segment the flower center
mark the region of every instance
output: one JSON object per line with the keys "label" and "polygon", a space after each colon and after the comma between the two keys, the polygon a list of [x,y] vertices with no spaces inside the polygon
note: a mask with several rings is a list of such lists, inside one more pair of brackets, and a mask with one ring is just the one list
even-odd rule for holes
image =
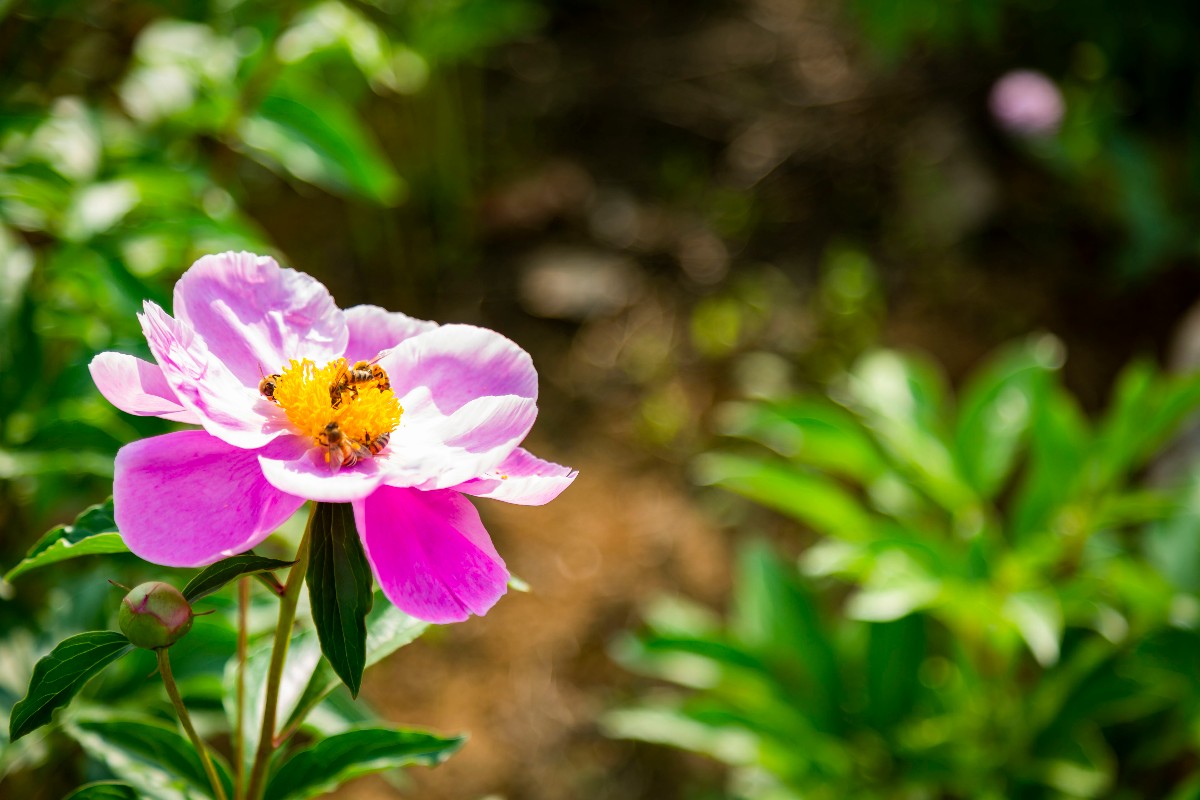
{"label": "flower center", "polygon": [[383,438],[379,450],[386,444],[386,437],[398,426],[403,410],[390,385],[386,372],[379,366],[361,362],[351,365],[343,358],[338,358],[319,368],[310,360],[292,360],[281,372],[263,380],[271,382],[271,391],[263,391],[264,395],[278,404],[299,433],[311,438],[316,446],[329,446],[327,431],[331,423],[336,423],[342,435],[357,444],[367,447]]}

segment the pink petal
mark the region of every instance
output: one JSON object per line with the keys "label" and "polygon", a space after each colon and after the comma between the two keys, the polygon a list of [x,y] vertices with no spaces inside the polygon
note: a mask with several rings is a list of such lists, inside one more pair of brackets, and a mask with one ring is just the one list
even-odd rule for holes
{"label": "pink petal", "polygon": [[450,414],[479,397],[512,395],[537,400],[537,375],[530,356],[514,342],[491,330],[467,325],[453,324],[440,326],[402,341],[379,362],[389,372],[392,388],[400,398],[421,386],[430,389],[434,404],[444,414]]}
{"label": "pink petal", "polygon": [[206,343],[188,324],[174,319],[153,302],[144,303],[145,313],[138,316],[148,343],[161,369],[165,381],[182,406],[197,415],[200,422],[209,433],[235,446],[246,448],[262,447],[286,429],[286,419],[282,411],[260,396],[257,389],[244,386],[208,349]]}
{"label": "pink petal", "polygon": [[374,458],[365,459],[350,467],[343,467],[336,473],[332,472],[319,448],[313,447],[310,440],[297,436],[290,436],[261,451],[259,461],[264,477],[277,488],[291,494],[322,502],[348,502],[361,499],[371,494],[384,478],[384,472]]}
{"label": "pink petal", "polygon": [[507,590],[508,573],[471,503],[455,491],[422,492],[417,490],[382,487],[370,496],[353,504],[356,523],[375,576],[385,595],[401,610],[414,617],[434,623],[463,621],[471,614],[484,615]]}
{"label": "pink petal", "polygon": [[448,416],[441,415],[429,398],[427,388],[409,394],[401,401],[406,411],[387,448],[376,460],[386,473],[385,484],[399,487],[417,487],[427,490],[453,487],[493,470],[525,438],[537,415],[536,400],[511,396],[485,397],[475,400]]}
{"label": "pink petal", "polygon": [[321,365],[345,352],[348,335],[345,320],[326,288],[308,274],[282,268],[271,258],[243,252],[204,256],[189,268],[174,286],[174,311],[180,321],[189,324],[203,338],[211,351],[244,386],[256,387],[263,374],[275,372],[290,359],[309,358]]}
{"label": "pink petal", "polygon": [[114,510],[116,523],[126,545],[141,558],[160,565],[190,567],[206,565],[258,545],[301,506],[303,499],[280,492],[263,478],[255,452],[233,447],[203,431],[189,430],[140,440],[122,448],[115,457]]}
{"label": "pink petal", "polygon": [[539,459],[522,448],[518,448],[498,466],[484,475],[455,487],[457,491],[476,496],[490,498],[520,505],[543,505],[554,499],[572,483],[579,473],[569,468]]}
{"label": "pink petal", "polygon": [[113,352],[106,352],[96,355],[89,365],[89,370],[97,387],[103,396],[116,407],[128,413],[141,416],[159,416],[174,421],[200,425],[199,417],[182,406],[167,383],[160,367],[129,355]]}
{"label": "pink petal", "polygon": [[358,305],[344,311],[350,339],[344,356],[351,362],[362,360],[370,361],[384,351],[415,335],[438,327],[437,323],[413,318],[398,312],[391,312],[374,305]]}
{"label": "pink petal", "polygon": [[382,460],[389,475],[387,484],[397,486],[419,486],[425,489],[447,488],[478,476],[497,466],[526,437],[536,418],[537,376],[529,355],[508,339],[485,329],[462,325],[444,325],[403,341],[380,360],[405,411]]}

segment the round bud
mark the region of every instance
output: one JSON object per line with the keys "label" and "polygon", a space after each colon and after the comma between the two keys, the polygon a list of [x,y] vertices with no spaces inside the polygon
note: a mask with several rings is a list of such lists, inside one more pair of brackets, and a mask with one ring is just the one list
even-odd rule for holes
{"label": "round bud", "polygon": [[193,620],[193,613],[188,602],[178,590],[166,583],[153,581],[138,585],[127,594],[122,602],[119,613],[119,627],[133,645],[148,649],[155,649],[170,646],[190,630]]}

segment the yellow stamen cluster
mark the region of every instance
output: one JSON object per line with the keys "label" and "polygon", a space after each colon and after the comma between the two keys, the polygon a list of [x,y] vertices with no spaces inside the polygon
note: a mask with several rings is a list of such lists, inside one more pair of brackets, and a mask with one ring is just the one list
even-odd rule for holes
{"label": "yellow stamen cluster", "polygon": [[329,423],[336,421],[344,435],[362,443],[394,430],[398,426],[403,409],[391,388],[381,388],[387,385],[386,373],[382,379],[351,385],[348,381],[350,366],[344,358],[338,358],[319,368],[310,360],[292,360],[281,372],[275,383],[273,396],[298,432],[312,438],[315,444],[322,444],[321,435]]}

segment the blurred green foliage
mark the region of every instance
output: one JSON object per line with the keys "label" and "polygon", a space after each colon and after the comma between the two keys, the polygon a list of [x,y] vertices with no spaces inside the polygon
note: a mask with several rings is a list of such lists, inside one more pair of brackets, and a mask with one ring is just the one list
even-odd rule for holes
{"label": "blurred green foliage", "polygon": [[988,798],[1193,797],[1200,784],[1186,779],[1200,750],[1195,722],[1200,714],[1200,575],[1196,552],[1200,523],[1195,470],[1149,469],[1155,457],[1200,403],[1200,376],[1175,377],[1138,361],[1123,371],[1105,414],[1088,421],[1058,379],[1064,348],[1051,336],[1036,336],[1005,349],[970,376],[955,400],[938,368],[924,359],[887,350],[870,351],[824,396],[731,403],[718,416],[729,444],[698,459],[697,477],[797,521],[810,533],[797,564],[761,541],[742,547],[727,619],[679,599],[666,602],[649,614],[649,630],[620,644],[618,655],[629,666],[683,687],[607,718],[614,735],[665,743],[710,755],[733,766],[728,796],[748,798]]}

